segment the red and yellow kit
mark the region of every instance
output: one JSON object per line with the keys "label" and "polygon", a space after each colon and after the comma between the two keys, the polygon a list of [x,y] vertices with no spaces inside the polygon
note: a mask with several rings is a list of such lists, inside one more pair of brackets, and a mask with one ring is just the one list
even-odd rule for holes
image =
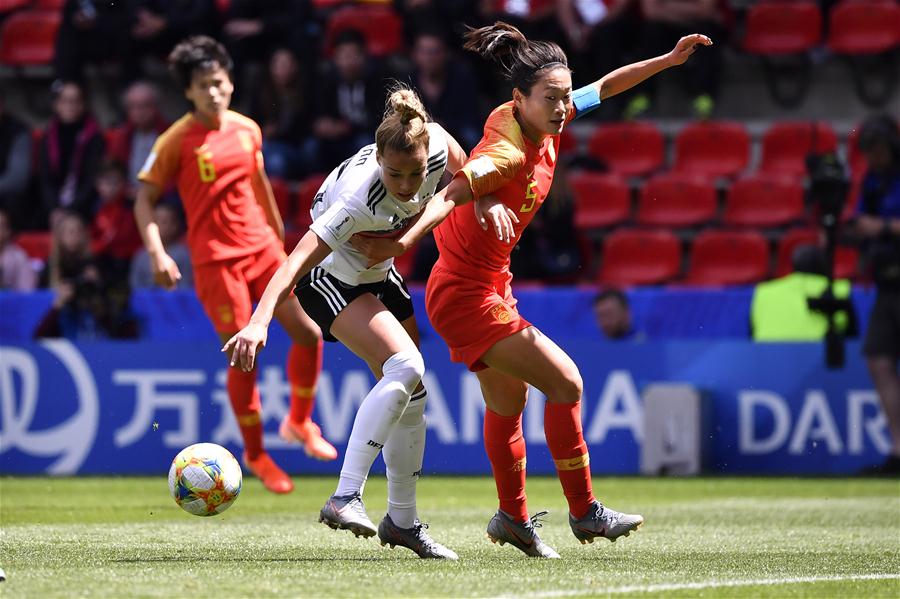
{"label": "red and yellow kit", "polygon": [[210,129],[189,113],[181,118],[158,138],[148,159],[138,176],[139,180],[164,188],[174,181],[183,203],[188,225],[188,244],[194,265],[248,256],[280,241],[268,225],[265,214],[255,198],[250,179],[258,169],[261,159],[261,132],[256,122],[230,110],[222,118],[221,127],[217,130]]}
{"label": "red and yellow kit", "polygon": [[[488,231],[483,230],[469,207],[454,210],[435,230],[435,237],[441,256],[429,277],[426,293],[426,307],[431,322],[450,348],[451,360],[464,363],[473,371],[483,369],[480,357],[498,341],[531,325],[516,311],[516,301],[511,292],[510,254],[549,192],[557,159],[559,136],[546,136],[539,146],[525,138],[515,117],[513,102],[508,102],[495,109],[486,121],[483,138],[471,154],[466,164],[455,176],[465,177],[476,199],[491,194],[516,213],[520,223],[514,225],[514,237],[508,244],[498,240],[491,226]],[[575,108],[569,111],[567,121],[575,117]]]}
{"label": "red and yellow kit", "polygon": [[271,275],[285,257],[280,240],[268,224],[265,213],[256,199],[251,182],[261,165],[261,130],[254,121],[229,110],[223,117],[219,129],[210,129],[190,113],[182,117],[158,138],[138,178],[163,189],[174,181],[183,204],[188,226],[187,241],[195,271],[195,285],[201,302],[218,332],[238,331],[249,320],[252,300],[258,299]]}

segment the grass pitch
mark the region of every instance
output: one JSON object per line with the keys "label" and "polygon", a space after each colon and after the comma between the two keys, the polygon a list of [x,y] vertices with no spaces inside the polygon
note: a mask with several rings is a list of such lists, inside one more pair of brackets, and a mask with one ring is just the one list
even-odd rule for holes
{"label": "grass pitch", "polygon": [[[407,550],[381,548],[376,540],[356,539],[347,531],[333,531],[317,522],[317,512],[336,484],[333,478],[299,478],[293,495],[277,496],[267,493],[255,479],[246,480],[242,495],[226,513],[212,518],[193,517],[180,510],[168,496],[165,476],[150,478],[0,478],[0,564],[9,579],[0,584],[1,597],[354,597],[405,596],[462,597],[540,597],[635,596],[680,597],[900,597],[900,485],[897,481],[824,479],[595,479],[595,491],[613,508],[642,513],[647,521],[638,533],[612,544],[602,539],[582,547],[568,530],[565,503],[556,479],[529,478],[529,507],[552,511],[540,534],[564,559],[545,562],[526,558],[514,548],[491,545],[483,531],[495,507],[493,482],[487,478],[423,478],[420,484],[420,513],[435,537],[461,554],[459,563],[423,561]],[[385,511],[385,479],[376,476],[365,489],[368,510],[376,524]]]}

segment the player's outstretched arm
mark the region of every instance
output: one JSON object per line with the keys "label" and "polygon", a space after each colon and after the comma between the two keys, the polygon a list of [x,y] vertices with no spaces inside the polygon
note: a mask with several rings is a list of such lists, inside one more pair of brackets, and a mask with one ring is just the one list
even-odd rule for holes
{"label": "player's outstretched arm", "polygon": [[254,368],[256,355],[266,344],[268,327],[273,317],[275,308],[283,302],[300,279],[329,255],[332,250],[321,238],[312,231],[308,231],[301,239],[287,259],[276,271],[269,282],[256,309],[251,317],[249,324],[230,339],[221,350],[231,355],[230,364],[249,372]]}
{"label": "player's outstretched arm", "polygon": [[166,252],[160,236],[155,216],[154,207],[161,194],[161,189],[155,185],[145,182],[141,182],[137,191],[134,209],[135,218],[145,247],[150,257],[154,279],[157,284],[166,289],[174,289],[181,278],[181,274],[176,263]]}
{"label": "player's outstretched arm", "polygon": [[680,65],[686,62],[699,46],[708,46],[714,44],[710,38],[701,34],[692,34],[679,39],[672,51],[664,55],[627,65],[615,70],[593,83],[599,95],[601,100],[617,95],[639,84],[649,78],[668,68]]}

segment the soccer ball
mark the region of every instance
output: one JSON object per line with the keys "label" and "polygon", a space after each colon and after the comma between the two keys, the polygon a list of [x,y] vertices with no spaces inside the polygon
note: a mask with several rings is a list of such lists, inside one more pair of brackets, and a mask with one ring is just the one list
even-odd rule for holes
{"label": "soccer ball", "polygon": [[185,448],[175,457],[169,470],[168,481],[170,493],[177,504],[188,513],[199,516],[213,516],[226,510],[236,499],[240,492],[242,484],[242,471],[235,457],[225,448],[211,443],[198,443]]}

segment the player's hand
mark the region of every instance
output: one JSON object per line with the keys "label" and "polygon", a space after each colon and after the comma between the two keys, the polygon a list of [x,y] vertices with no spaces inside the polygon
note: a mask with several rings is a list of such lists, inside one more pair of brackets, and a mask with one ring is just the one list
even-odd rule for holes
{"label": "player's hand", "polygon": [[176,263],[167,253],[164,252],[160,255],[152,260],[152,265],[154,280],[156,284],[168,290],[174,289],[182,277],[179,269]]}
{"label": "player's hand", "polygon": [[353,247],[369,259],[367,267],[371,267],[384,261],[401,255],[409,249],[405,244],[398,240],[394,239],[365,237],[359,234],[356,234],[350,237],[350,242]]}
{"label": "player's hand", "polygon": [[474,204],[475,216],[483,230],[487,231],[489,226],[493,227],[494,232],[499,240],[508,243],[513,239],[515,235],[513,223],[519,224],[519,219],[513,210],[505,206],[500,200],[493,196],[489,195],[478,199]]}
{"label": "player's hand", "polygon": [[239,368],[246,372],[252,371],[255,366],[256,355],[264,348],[267,340],[267,326],[251,322],[225,343],[221,351],[230,354],[230,366]]}
{"label": "player's hand", "polygon": [[691,34],[680,39],[676,44],[673,50],[669,53],[669,57],[671,64],[676,65],[684,64],[688,59],[696,50],[700,46],[711,46],[713,43],[709,37],[701,34]]}

